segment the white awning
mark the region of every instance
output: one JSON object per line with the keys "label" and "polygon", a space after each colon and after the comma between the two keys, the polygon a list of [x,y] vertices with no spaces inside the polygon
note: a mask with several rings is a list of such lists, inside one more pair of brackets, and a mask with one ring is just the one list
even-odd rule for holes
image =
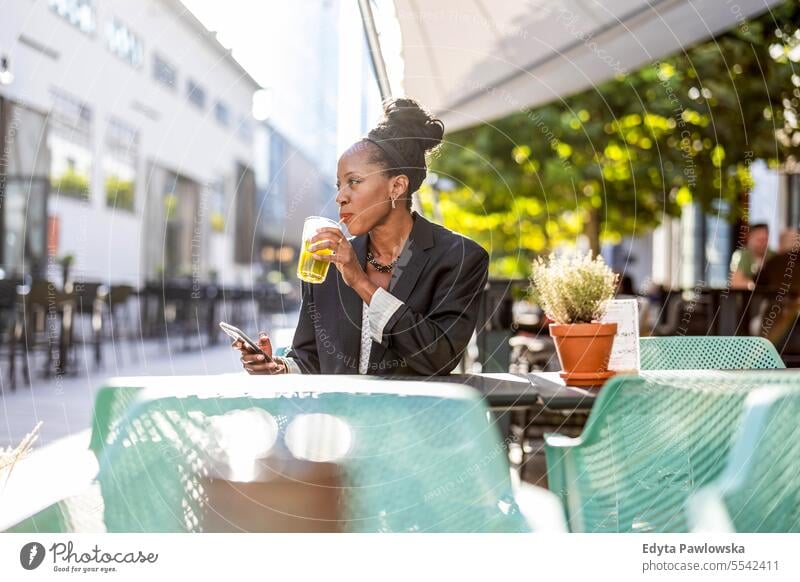
{"label": "white awning", "polygon": [[497,119],[513,112],[564,97],[611,78],[619,73],[634,70],[743,23],[782,0],[394,0],[401,31],[405,94],[415,98],[442,117],[449,131]]}

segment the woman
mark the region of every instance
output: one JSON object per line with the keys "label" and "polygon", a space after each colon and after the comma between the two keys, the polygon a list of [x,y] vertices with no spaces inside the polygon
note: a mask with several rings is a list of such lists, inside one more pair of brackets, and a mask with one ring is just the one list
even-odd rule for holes
{"label": "woman", "polygon": [[[267,363],[263,356],[251,353],[238,341],[232,345],[242,351],[242,365],[251,374],[297,373],[406,375],[413,374],[433,375],[450,373],[456,366],[475,328],[479,301],[487,279],[489,257],[485,250],[469,239],[430,222],[411,210],[412,195],[421,185],[426,175],[426,153],[434,151],[443,139],[443,122],[430,116],[412,99],[396,99],[385,104],[384,117],[368,136],[353,145],[339,158],[337,173],[337,202],[341,219],[353,237],[348,239],[336,228],[323,228],[311,240],[311,250],[332,249],[332,254],[315,255],[316,259],[335,264],[322,284],[303,283],[301,313],[291,349],[286,357]],[[263,332],[258,339],[263,351],[272,354],[269,338]]]}

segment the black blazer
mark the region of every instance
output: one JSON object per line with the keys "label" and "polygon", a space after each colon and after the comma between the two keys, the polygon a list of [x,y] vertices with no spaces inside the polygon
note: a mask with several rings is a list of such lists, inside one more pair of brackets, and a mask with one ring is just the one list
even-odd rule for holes
{"label": "black blazer", "polygon": [[[458,363],[475,329],[480,298],[487,282],[489,257],[487,252],[475,242],[413,213],[414,223],[408,240],[395,267],[388,291],[404,303],[393,315],[385,326],[381,344],[373,341],[370,354],[369,375],[433,375],[450,373]],[[342,374],[358,374],[363,302],[356,292],[344,283],[338,270],[333,264],[322,284],[303,283],[300,317],[291,348],[287,355],[295,359],[303,373]],[[366,265],[367,234],[349,239],[362,265]]]}

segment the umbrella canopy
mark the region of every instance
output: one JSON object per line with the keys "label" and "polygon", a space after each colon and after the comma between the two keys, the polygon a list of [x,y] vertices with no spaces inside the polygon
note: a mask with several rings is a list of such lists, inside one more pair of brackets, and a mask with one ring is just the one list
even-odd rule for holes
{"label": "umbrella canopy", "polygon": [[449,131],[491,121],[511,113],[564,97],[674,53],[736,26],[747,27],[746,18],[759,14],[782,0],[574,0],[435,0],[394,0],[401,31],[405,94],[415,98],[442,117]]}

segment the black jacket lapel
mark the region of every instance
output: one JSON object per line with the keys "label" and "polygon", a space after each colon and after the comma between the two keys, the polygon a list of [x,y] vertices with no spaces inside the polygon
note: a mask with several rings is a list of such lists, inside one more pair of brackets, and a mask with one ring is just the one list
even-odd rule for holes
{"label": "black jacket lapel", "polygon": [[[401,255],[396,266],[389,292],[399,300],[406,302],[411,294],[421,274],[424,270],[429,260],[429,250],[433,245],[433,227],[431,223],[414,211],[414,225],[409,236],[409,242],[405,250]],[[370,355],[370,365],[381,362],[387,348],[380,344],[373,342]],[[375,372],[381,374],[380,366]]]}

